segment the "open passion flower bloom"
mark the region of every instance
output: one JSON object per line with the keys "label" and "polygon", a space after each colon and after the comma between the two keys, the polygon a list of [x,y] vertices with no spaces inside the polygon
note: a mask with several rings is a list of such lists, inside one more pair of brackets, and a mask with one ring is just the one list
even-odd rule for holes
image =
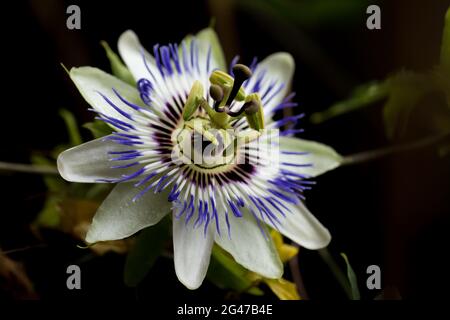
{"label": "open passion flower bloom", "polygon": [[[86,243],[122,239],[159,222],[167,213],[172,213],[174,261],[177,277],[187,288],[194,289],[200,286],[206,274],[213,244],[217,244],[232,255],[239,264],[267,278],[280,278],[284,269],[266,226],[271,227],[306,248],[315,249],[327,246],[331,238],[329,233],[302,203],[302,191],[312,183],[307,179],[334,168],[340,163],[340,156],[323,144],[290,137],[298,131],[293,130],[277,131],[288,123],[298,121],[300,115],[276,121],[271,119],[276,111],[295,106],[287,92],[294,70],[294,59],[287,53],[275,53],[259,63],[255,61],[249,66],[241,65],[234,59],[227,74],[223,54],[216,35],[211,29],[205,29],[195,36],[187,38],[180,45],[154,46],[152,55],[145,51],[132,31],[123,32],[118,42],[119,53],[135,80],[135,87],[98,69],[90,67],[71,68],[70,76],[83,96],[97,114],[98,118],[110,125],[113,130],[112,134],[65,151],[58,157],[58,169],[62,177],[73,182],[117,184],[99,208],[86,235]],[[197,161],[189,161],[193,156]]]}

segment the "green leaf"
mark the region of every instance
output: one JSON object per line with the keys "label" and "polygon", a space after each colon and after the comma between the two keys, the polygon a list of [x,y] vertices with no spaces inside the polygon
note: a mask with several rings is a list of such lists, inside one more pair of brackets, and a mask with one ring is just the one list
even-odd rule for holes
{"label": "green leaf", "polygon": [[341,253],[341,255],[345,261],[345,262],[347,266],[347,276],[350,284],[352,296],[352,300],[360,300],[360,294],[357,283],[357,279],[355,274],[353,270],[345,253]]}
{"label": "green leaf", "polygon": [[450,72],[450,8],[446,11],[445,22],[443,33],[441,46],[440,63],[441,65],[447,73],[448,75]]}
{"label": "green leaf", "polygon": [[315,124],[321,123],[341,115],[367,107],[381,100],[387,96],[388,92],[388,88],[385,83],[371,82],[372,83],[365,84],[358,87],[353,91],[349,99],[337,103],[324,111],[318,112],[311,115],[310,121]]}
{"label": "green leaf", "polygon": [[99,120],[94,120],[96,121],[86,123],[81,127],[88,129],[91,133],[95,139],[108,135],[112,133],[112,129],[105,123],[104,122]]}
{"label": "green leaf", "polygon": [[135,244],[129,253],[125,262],[124,275],[124,281],[127,286],[134,287],[138,285],[146,276],[163,250],[165,242],[169,234],[171,223],[170,219],[166,216],[158,224],[144,229],[137,235]]}
{"label": "green leaf", "polygon": [[106,41],[101,41],[101,44],[105,50],[111,66],[111,71],[113,75],[125,82],[133,86],[135,86],[136,83],[131,73],[123,63],[117,54],[113,51],[112,50]]}
{"label": "green leaf", "polygon": [[222,289],[231,289],[240,292],[246,292],[255,295],[262,295],[263,291],[256,287],[254,287],[254,283],[247,277],[249,271],[234,261],[234,259],[222,249],[218,246],[214,245],[207,275],[207,278],[218,287]]}
{"label": "green leaf", "polygon": [[82,143],[82,139],[80,133],[78,129],[78,126],[74,116],[71,112],[65,109],[61,109],[59,112],[60,115],[63,119],[65,123],[69,136],[71,146],[75,146],[80,144]]}

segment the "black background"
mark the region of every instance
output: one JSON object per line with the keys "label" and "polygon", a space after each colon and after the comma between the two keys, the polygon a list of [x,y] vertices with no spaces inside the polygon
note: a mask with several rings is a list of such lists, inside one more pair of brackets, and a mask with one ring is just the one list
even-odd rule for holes
{"label": "black background", "polygon": [[[104,39],[114,48],[119,35],[126,29],[134,29],[147,49],[157,43],[178,42],[185,34],[195,32],[207,26],[213,14],[229,60],[238,52],[244,62],[250,62],[253,56],[263,57],[275,51],[290,51],[294,56],[297,64],[293,87],[302,111],[308,115],[346,97],[355,85],[375,79],[382,79],[392,72],[403,68],[425,71],[437,63],[444,15],[450,1],[378,1],[382,9],[382,30],[370,31],[365,26],[367,16],[364,9],[354,20],[314,27],[300,27],[270,13],[259,13],[226,1],[16,1],[2,4],[2,29],[1,64],[2,84],[0,108],[0,161],[28,163],[31,150],[49,151],[56,145],[67,141],[64,125],[57,112],[61,108],[72,110],[81,123],[92,119],[86,104],[60,65],[73,66],[90,65],[109,70],[109,64],[99,43]],[[380,292],[365,290],[366,267],[373,264],[381,266],[383,287],[398,291],[402,298],[442,298],[449,284],[448,268],[449,192],[449,172],[448,158],[440,159],[433,148],[424,148],[360,165],[341,168],[318,178],[316,187],[306,195],[308,207],[331,231],[333,239],[329,249],[338,260],[340,251],[347,253],[357,274],[364,299],[372,299]],[[149,277],[136,289],[127,288],[122,284],[123,257],[113,254],[86,260],[86,252],[75,247],[76,241],[56,231],[45,231],[48,246],[11,254],[11,258],[23,263],[41,298],[75,297],[80,298],[121,298],[158,301],[207,301],[224,298],[225,293],[206,282],[198,291],[190,292],[176,280],[172,260],[160,259]],[[28,225],[34,218],[44,202],[45,187],[40,176],[1,173],[0,178],[0,247],[6,251],[34,244],[38,241],[30,231]],[[365,110],[340,117],[321,125],[314,126],[305,121],[305,137],[329,144],[344,155],[387,145],[379,105]],[[301,249],[299,257],[306,288],[312,299],[343,300],[345,296],[317,254]],[[78,262],[82,269],[82,291],[67,291],[65,283],[67,265]],[[65,8],[75,3],[81,7],[81,30],[67,30]],[[0,291],[0,298],[11,298],[11,293]],[[264,298],[246,298],[260,300],[275,298],[269,294]],[[325,56],[325,64],[319,59],[317,52]]]}

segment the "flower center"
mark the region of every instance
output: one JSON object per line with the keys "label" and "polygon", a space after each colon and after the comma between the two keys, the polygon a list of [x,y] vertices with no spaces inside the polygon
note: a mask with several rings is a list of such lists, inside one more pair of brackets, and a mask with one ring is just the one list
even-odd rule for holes
{"label": "flower center", "polygon": [[[183,120],[178,129],[173,132],[172,141],[175,147],[172,153],[172,159],[178,162],[188,164],[199,170],[212,170],[216,171],[227,170],[229,166],[239,162],[239,149],[259,137],[264,126],[264,121],[261,100],[258,93],[246,94],[242,85],[252,74],[250,69],[246,65],[238,64],[233,67],[233,77],[225,72],[217,70],[210,75],[210,83],[209,94],[214,103],[211,107],[205,97],[203,86],[200,81],[195,81],[191,89],[183,109]],[[243,117],[247,119],[250,130],[237,131],[232,124]]]}
{"label": "flower center", "polygon": [[261,99],[258,93],[246,94],[242,84],[251,77],[252,73],[250,69],[246,66],[241,64],[236,64],[233,68],[234,79],[231,75],[219,70],[212,71],[209,79],[211,84],[209,90],[209,96],[214,100],[213,107],[209,105],[207,100],[204,95],[204,89],[200,81],[195,81],[189,94],[183,110],[183,119],[187,121],[198,115],[198,110],[206,112],[207,116],[210,118],[212,127],[220,129],[226,129],[231,128],[230,122],[245,116],[251,129],[258,130],[264,129],[264,120]]}

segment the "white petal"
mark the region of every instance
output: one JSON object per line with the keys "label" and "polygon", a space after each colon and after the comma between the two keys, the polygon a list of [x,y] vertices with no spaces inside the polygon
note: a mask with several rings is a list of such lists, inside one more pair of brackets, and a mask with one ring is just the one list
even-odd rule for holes
{"label": "white petal", "polygon": [[212,69],[217,68],[222,70],[226,70],[226,63],[224,53],[219,40],[216,32],[211,28],[205,28],[196,34],[196,37],[199,41],[199,47],[200,55],[206,58],[210,47],[211,47],[211,53],[213,60]]}
{"label": "white petal", "polygon": [[130,102],[141,106],[143,105],[138,92],[135,88],[115,77],[99,69],[90,67],[81,67],[79,68],[72,68],[70,71],[70,76],[73,81],[84,98],[95,110],[123,121],[130,122],[127,118],[123,116],[119,113],[111,106],[105,100],[99,93],[99,92],[104,95],[113,103],[118,107],[130,113],[135,112],[120,101],[112,89],[116,89],[121,96]]}
{"label": "white petal", "polygon": [[136,81],[143,78],[149,78],[149,74],[145,66],[144,60],[144,56],[148,65],[153,67],[155,63],[154,57],[147,52],[143,47],[140,42],[136,34],[131,30],[127,30],[119,37],[118,44],[118,50],[121,57],[127,66]]}
{"label": "white petal", "polygon": [[[159,109],[165,109],[167,103],[174,105],[176,104],[174,99],[184,96],[191,88],[193,81],[198,79],[191,79],[184,74],[180,75],[176,72],[168,77],[166,69],[164,77],[160,72],[166,68],[159,69],[156,63],[155,58],[144,49],[135,33],[129,29],[121,35],[118,42],[118,49],[121,56],[136,81],[145,79],[152,83],[151,98],[151,102],[152,108]],[[171,58],[172,67],[176,68]],[[202,66],[207,63],[201,63]],[[207,60],[202,59],[202,62]]]}
{"label": "white petal", "polygon": [[216,243],[232,255],[237,262],[246,268],[268,278],[280,278],[283,273],[283,266],[280,260],[278,253],[268,232],[263,222],[260,222],[261,226],[266,233],[266,236],[264,236],[255,219],[247,209],[242,208],[243,217],[238,218],[231,215],[229,219],[230,225],[230,233],[231,237],[228,236],[227,232],[223,232],[223,226],[227,226],[224,218],[224,214],[219,212],[220,222],[222,230],[220,237],[217,232],[215,238]]}
{"label": "white petal", "polygon": [[59,155],[57,161],[57,165],[59,173],[65,180],[73,182],[92,183],[96,183],[100,179],[119,179],[124,175],[128,175],[137,171],[141,167],[137,166],[124,169],[114,169],[110,167],[115,164],[109,160],[112,156],[107,153],[129,150],[130,146],[124,146],[106,139],[103,137],[66,150]]}
{"label": "white petal", "polygon": [[304,164],[312,164],[312,166],[297,168],[293,166],[287,166],[283,169],[286,169],[310,176],[310,177],[314,177],[336,168],[342,163],[343,158],[332,148],[326,145],[313,141],[289,137],[280,137],[280,151],[297,152],[307,152],[309,153],[304,155],[286,154],[281,153],[280,158],[281,162],[299,165]]}
{"label": "white petal", "polygon": [[[331,240],[331,236],[329,232],[311,213],[302,203],[295,205],[284,202],[283,204],[290,210],[285,212],[286,218],[280,215],[279,218],[281,225],[277,225],[280,232],[284,235],[300,245],[308,249],[315,250],[323,248],[327,246]],[[272,227],[276,227],[269,223]]]}
{"label": "white petal", "polygon": [[86,236],[86,242],[93,243],[101,241],[116,240],[125,238],[130,236],[144,228],[151,226],[159,222],[170,210],[171,204],[168,200],[168,191],[166,190],[156,194],[152,191],[147,192],[135,202],[131,201],[142,189],[134,187],[132,183],[119,183],[112,191],[100,206],[96,213]]}
{"label": "white petal", "polygon": [[173,219],[173,237],[174,255],[175,271],[180,282],[190,289],[197,289],[202,283],[206,275],[209,264],[211,252],[214,241],[213,230],[210,226],[204,234],[204,227],[193,228],[194,218],[186,226],[184,218],[177,219],[174,214]]}
{"label": "white petal", "polygon": [[[293,58],[289,53],[283,52],[279,52],[271,55],[266,58],[260,63],[257,66],[247,86],[248,90],[251,90],[260,73],[265,72],[264,76],[264,80],[261,85],[260,93],[264,93],[268,87],[272,84],[273,81],[276,81],[276,85],[284,84],[284,87],[266,103],[265,99],[263,97],[264,108],[265,114],[270,117],[274,108],[280,103],[287,94],[289,90],[295,69],[295,63]],[[266,99],[270,98],[273,94],[268,93]]]}

